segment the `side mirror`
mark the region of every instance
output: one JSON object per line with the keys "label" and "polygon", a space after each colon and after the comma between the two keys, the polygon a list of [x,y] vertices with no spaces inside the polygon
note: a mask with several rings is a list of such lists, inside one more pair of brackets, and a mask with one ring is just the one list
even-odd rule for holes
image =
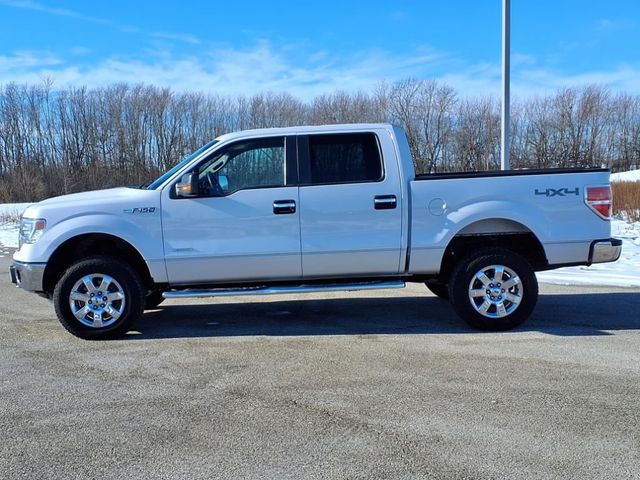
{"label": "side mirror", "polygon": [[229,192],[229,184],[228,177],[225,175],[219,175],[218,178],[218,183],[223,193],[226,194]]}
{"label": "side mirror", "polygon": [[198,177],[197,173],[191,172],[183,175],[180,181],[176,185],[176,196],[179,197],[186,197],[186,198],[198,196],[199,192],[198,181]]}

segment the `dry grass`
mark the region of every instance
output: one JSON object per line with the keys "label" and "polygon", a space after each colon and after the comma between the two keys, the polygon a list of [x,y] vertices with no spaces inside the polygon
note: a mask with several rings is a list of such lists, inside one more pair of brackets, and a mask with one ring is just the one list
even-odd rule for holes
{"label": "dry grass", "polygon": [[612,185],[614,214],[623,214],[628,221],[635,222],[640,221],[640,181],[623,181],[621,182],[613,182]]}

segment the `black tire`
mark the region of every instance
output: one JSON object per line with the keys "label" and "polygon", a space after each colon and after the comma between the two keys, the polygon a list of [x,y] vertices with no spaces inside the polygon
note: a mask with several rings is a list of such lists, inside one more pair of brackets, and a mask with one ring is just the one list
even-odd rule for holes
{"label": "black tire", "polygon": [[434,294],[441,299],[445,300],[449,300],[449,292],[448,285],[438,282],[427,282],[425,284],[430,291]]}
{"label": "black tire", "polygon": [[[57,283],[53,295],[54,307],[59,320],[65,329],[77,337],[85,339],[107,339],[119,337],[127,332],[135,321],[142,315],[144,302],[145,290],[138,274],[130,265],[116,258],[105,256],[96,256],[77,262],[68,269]],[[77,298],[72,302],[71,298],[72,290]],[[102,286],[106,287],[104,293],[99,290]],[[78,317],[74,314],[72,308],[76,310]],[[106,275],[111,279],[105,279]]]}
{"label": "black tire", "polygon": [[[527,260],[510,250],[499,248],[490,248],[478,252],[463,259],[453,271],[449,285],[449,295],[454,308],[458,315],[470,325],[478,329],[489,331],[509,330],[521,324],[530,316],[537,302],[538,294],[538,285],[534,270]],[[475,276],[481,272],[485,274],[481,279]],[[499,267],[504,267],[504,273],[500,274]]]}
{"label": "black tire", "polygon": [[166,299],[162,295],[163,291],[153,290],[146,295],[145,300],[144,310],[149,310],[154,309]]}

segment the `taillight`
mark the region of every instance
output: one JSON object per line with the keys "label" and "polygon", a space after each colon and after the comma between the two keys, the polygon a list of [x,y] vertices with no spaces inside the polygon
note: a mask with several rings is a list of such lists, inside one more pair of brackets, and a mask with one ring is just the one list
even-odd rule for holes
{"label": "taillight", "polygon": [[606,219],[610,219],[612,214],[612,195],[610,185],[605,186],[589,186],[585,188],[585,203],[600,216]]}

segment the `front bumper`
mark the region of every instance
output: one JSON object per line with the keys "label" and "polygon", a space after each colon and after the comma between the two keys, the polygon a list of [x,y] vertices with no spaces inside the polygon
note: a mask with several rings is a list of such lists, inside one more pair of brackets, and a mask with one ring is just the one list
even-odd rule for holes
{"label": "front bumper", "polygon": [[620,257],[622,249],[622,240],[613,238],[608,239],[592,241],[589,254],[589,263],[603,263],[616,261]]}
{"label": "front bumper", "polygon": [[11,281],[17,286],[25,290],[33,292],[43,292],[43,279],[46,263],[28,263],[14,262],[10,267]]}

